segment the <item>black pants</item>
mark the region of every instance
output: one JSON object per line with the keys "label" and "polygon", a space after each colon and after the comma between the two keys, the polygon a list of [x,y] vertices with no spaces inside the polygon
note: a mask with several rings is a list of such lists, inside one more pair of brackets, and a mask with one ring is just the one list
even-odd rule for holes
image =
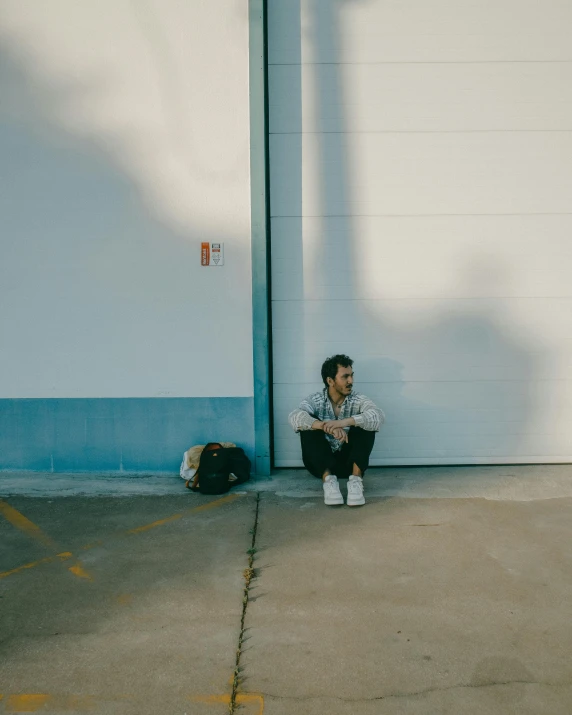
{"label": "black pants", "polygon": [[339,451],[333,452],[324,432],[320,430],[306,430],[300,432],[303,462],[307,470],[313,475],[320,478],[326,470],[339,477],[348,477],[352,472],[354,463],[358,466],[363,476],[369,464],[369,459],[375,440],[375,432],[364,430],[358,427],[350,427],[348,435],[348,442],[343,444]]}

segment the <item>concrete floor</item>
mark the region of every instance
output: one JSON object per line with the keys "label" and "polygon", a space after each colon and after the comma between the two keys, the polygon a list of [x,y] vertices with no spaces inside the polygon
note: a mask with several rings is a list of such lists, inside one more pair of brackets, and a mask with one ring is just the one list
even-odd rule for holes
{"label": "concrete floor", "polygon": [[[572,468],[554,466],[415,470],[372,470],[367,479],[368,504],[360,508],[323,506],[319,481],[291,469],[223,497],[204,497],[185,490],[180,479],[147,477],[146,487],[160,495],[141,494],[141,482],[103,484],[84,496],[86,478],[45,475],[44,488],[32,486],[39,475],[0,475],[0,713],[93,713],[97,715],[203,715],[228,713],[238,650],[241,665],[234,710],[245,715],[321,714],[336,715],[571,715],[572,699]],[[245,603],[245,574],[254,538],[254,574]],[[58,496],[57,483],[65,478],[67,496]],[[26,479],[35,497],[24,496]]]}

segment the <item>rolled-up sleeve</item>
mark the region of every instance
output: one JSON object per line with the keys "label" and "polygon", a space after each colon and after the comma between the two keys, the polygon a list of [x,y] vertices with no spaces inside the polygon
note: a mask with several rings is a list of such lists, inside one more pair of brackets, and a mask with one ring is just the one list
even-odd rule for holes
{"label": "rolled-up sleeve", "polygon": [[293,429],[297,432],[311,429],[314,422],[318,419],[315,415],[315,407],[307,400],[303,400],[300,404],[299,408],[292,411],[289,415],[289,422]]}
{"label": "rolled-up sleeve", "polygon": [[360,405],[360,413],[353,415],[356,426],[368,431],[379,431],[380,426],[385,422],[385,416],[382,410],[377,407],[370,398],[364,398],[363,402]]}

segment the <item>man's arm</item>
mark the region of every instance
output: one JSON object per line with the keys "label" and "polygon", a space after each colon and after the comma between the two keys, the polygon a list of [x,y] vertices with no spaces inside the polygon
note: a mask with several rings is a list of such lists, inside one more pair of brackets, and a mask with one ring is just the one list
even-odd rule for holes
{"label": "man's arm", "polygon": [[[348,442],[348,434],[343,427],[339,425],[340,420],[333,422],[326,422],[322,423],[322,427],[323,431],[327,433],[332,435],[336,440],[344,442]],[[348,420],[344,420],[340,422],[345,422]]]}
{"label": "man's arm", "polygon": [[293,410],[289,415],[289,421],[291,426],[296,432],[313,429],[321,429],[323,424],[315,415],[316,414],[315,407],[309,398],[302,401],[297,409]]}
{"label": "man's arm", "polygon": [[351,417],[341,420],[332,420],[326,421],[319,423],[319,427],[312,427],[315,429],[322,429],[326,432],[330,434],[334,434],[334,430],[341,429],[348,427],[356,426],[356,423],[353,417]]}
{"label": "man's arm", "polygon": [[380,426],[385,422],[385,416],[382,410],[378,408],[372,400],[364,396],[359,406],[359,414],[354,415],[353,419],[355,426],[359,427],[367,431],[379,431]]}

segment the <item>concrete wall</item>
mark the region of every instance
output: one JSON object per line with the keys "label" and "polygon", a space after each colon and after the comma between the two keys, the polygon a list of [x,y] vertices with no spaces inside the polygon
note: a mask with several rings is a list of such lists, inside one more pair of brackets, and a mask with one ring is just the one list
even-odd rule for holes
{"label": "concrete wall", "polygon": [[[248,69],[248,16],[246,0],[194,3],[177,0],[103,0],[96,2],[4,0],[0,12],[0,213],[2,217],[0,284],[0,468],[105,469],[175,468],[188,445],[208,439],[237,440],[251,451],[253,442]],[[201,241],[225,242],[225,267],[200,267]]]}

